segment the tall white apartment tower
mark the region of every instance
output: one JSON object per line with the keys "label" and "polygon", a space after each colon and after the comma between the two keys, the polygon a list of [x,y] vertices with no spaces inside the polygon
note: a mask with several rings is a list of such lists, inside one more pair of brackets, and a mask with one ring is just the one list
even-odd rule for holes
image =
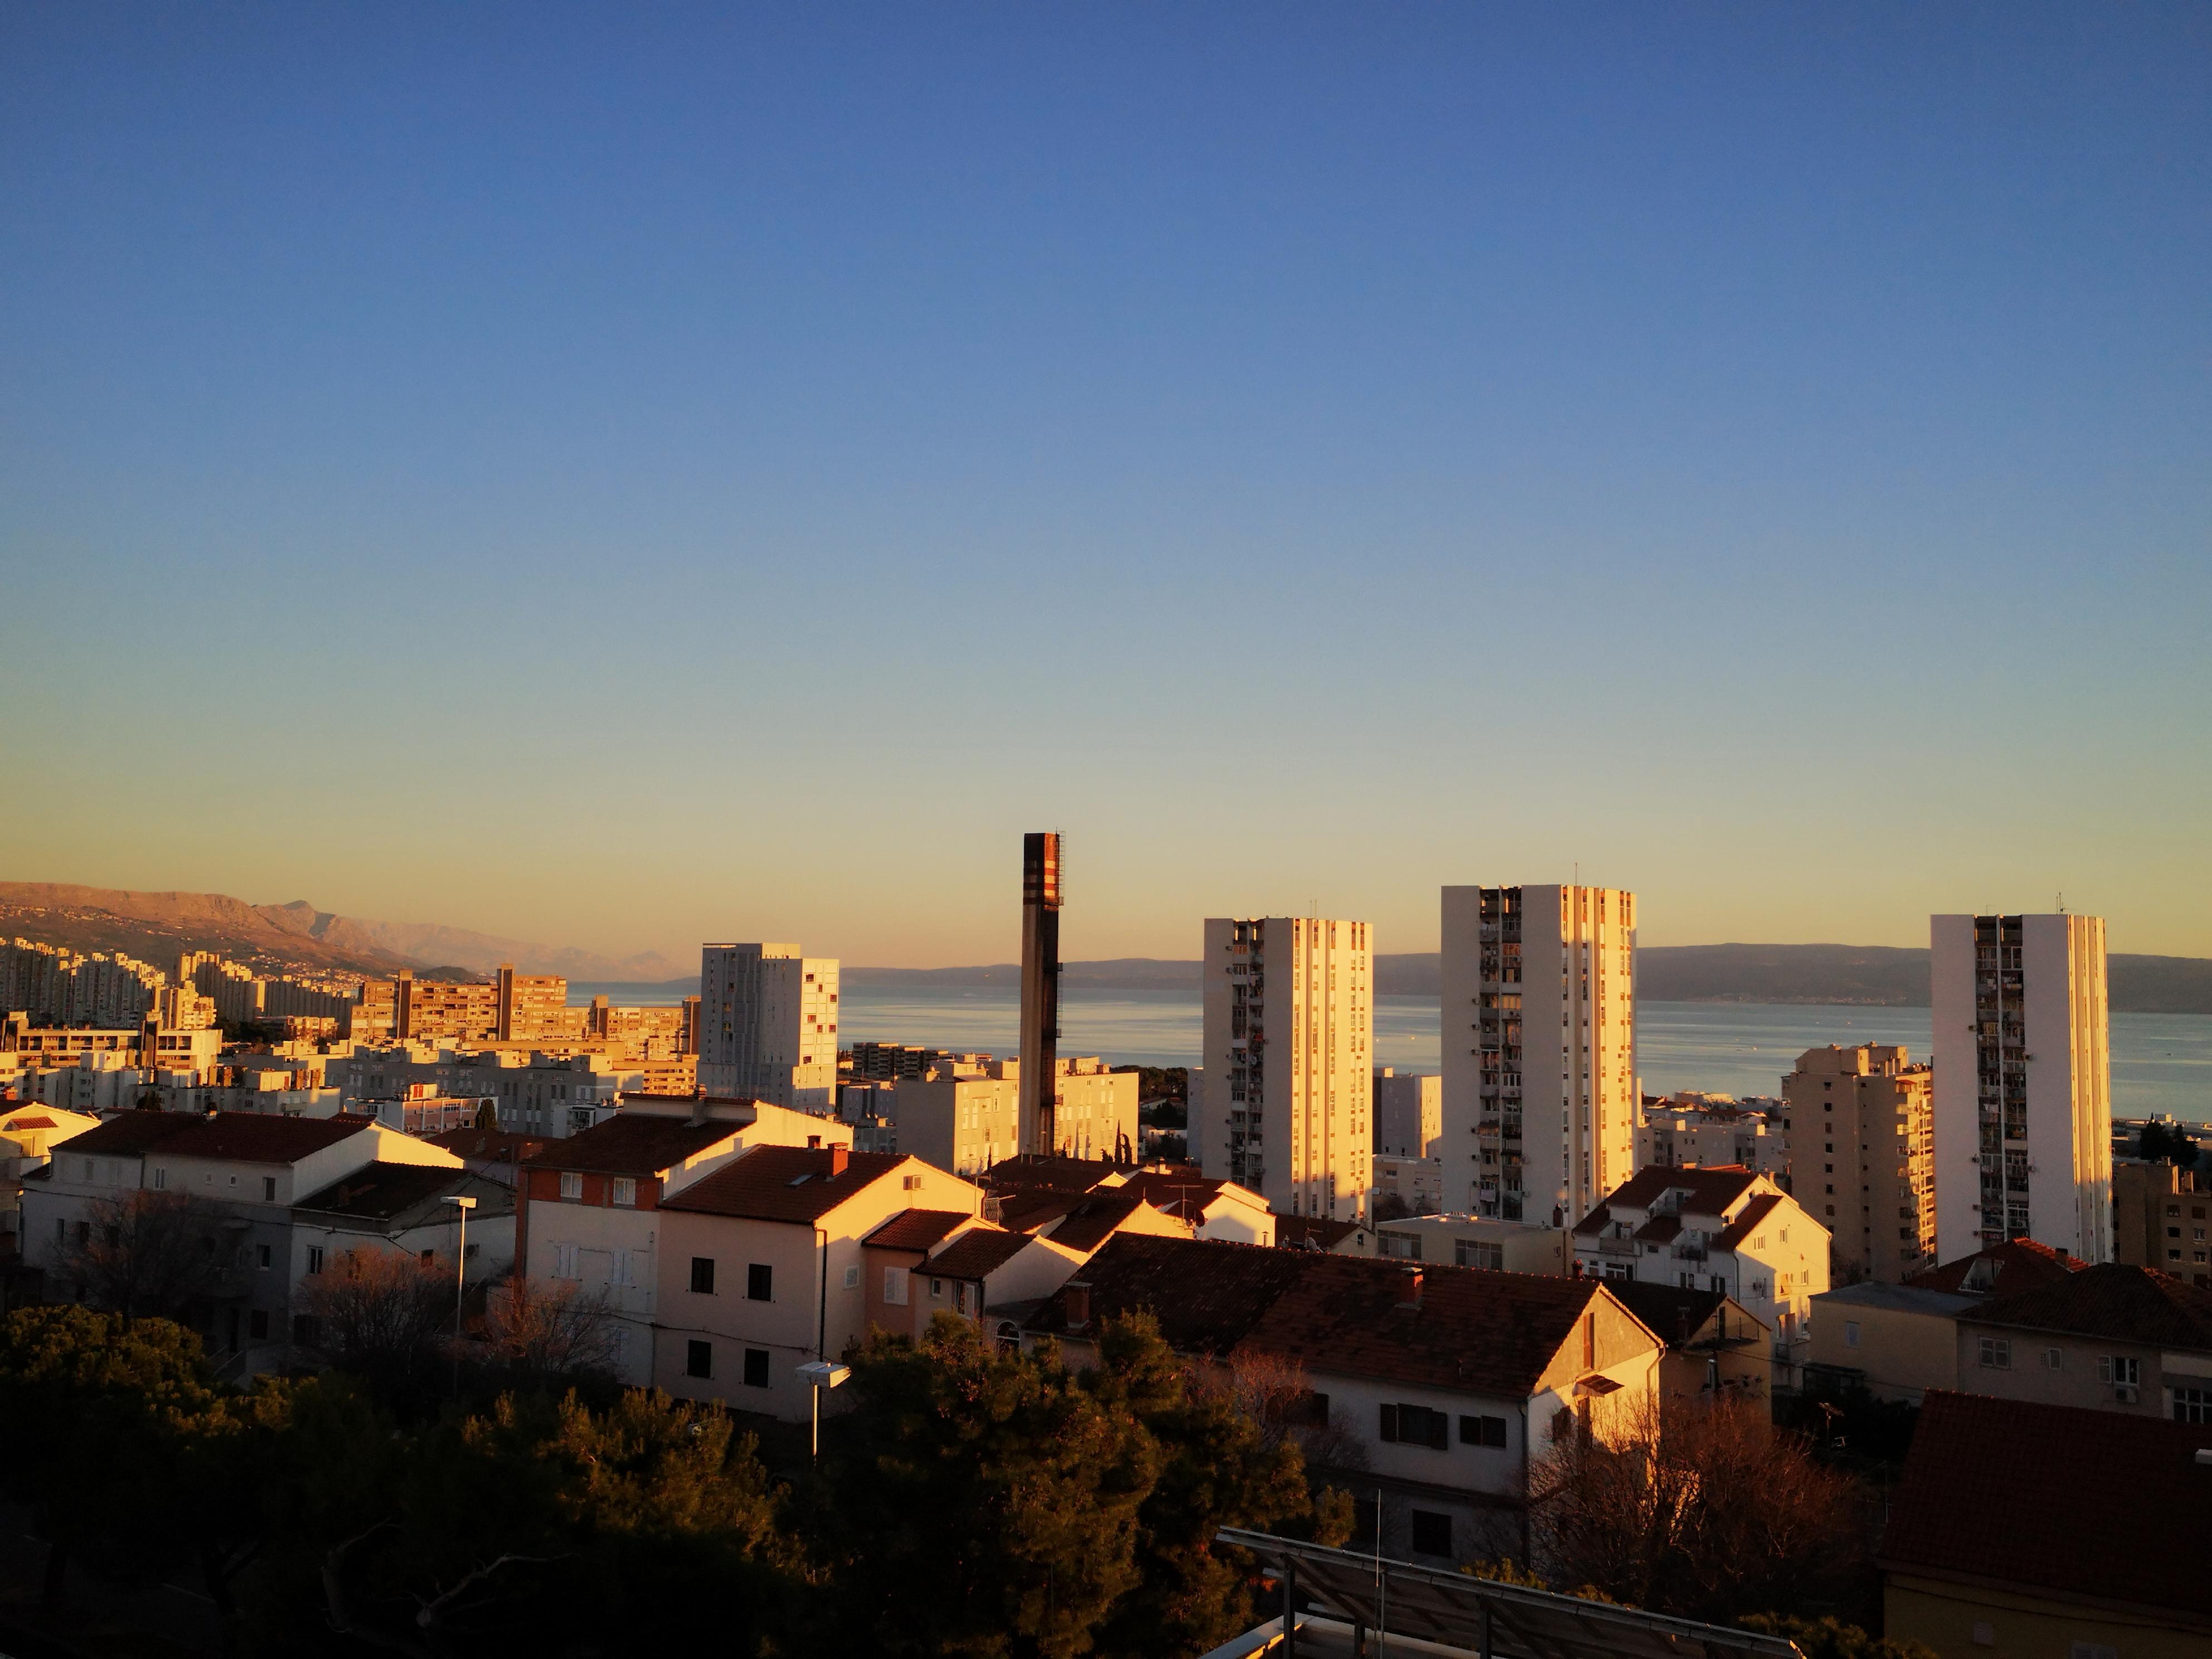
{"label": "tall white apartment tower", "polygon": [[2098,1263],[2112,1260],[2109,1030],[2105,927],[2101,917],[2059,915],[1932,916],[1931,1000],[1935,1179],[1938,1260],[1949,1260],[2022,1237]]}
{"label": "tall white apartment tower", "polygon": [[1638,1109],[1634,1011],[1635,899],[1629,891],[1577,885],[1512,887],[1449,886],[1442,889],[1442,1122],[1445,1208],[1484,1217],[1571,1226],[1632,1174]]}
{"label": "tall white apartment tower", "polygon": [[789,1109],[821,1113],[834,1112],[837,1070],[839,962],[835,958],[804,958],[795,943],[711,944],[702,945],[698,1059],[699,1085],[707,1094],[756,1099]]}
{"label": "tall white apartment tower", "polygon": [[1370,1112],[1372,1017],[1370,927],[1364,922],[1314,918],[1214,919],[1204,923],[1204,1088],[1193,1149],[1206,1176],[1229,1179],[1260,1194],[1276,1212],[1339,1219],[1365,1218],[1372,1182]]}

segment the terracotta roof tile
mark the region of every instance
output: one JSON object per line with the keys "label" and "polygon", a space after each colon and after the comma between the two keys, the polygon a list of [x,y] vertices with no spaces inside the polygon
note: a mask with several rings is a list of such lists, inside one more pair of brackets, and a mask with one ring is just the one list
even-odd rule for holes
{"label": "terracotta roof tile", "polygon": [[1042,1188],[1076,1192],[1089,1191],[1098,1183],[1121,1172],[1120,1167],[1109,1161],[1024,1155],[994,1164],[983,1182],[994,1191],[1009,1193],[1019,1189]]}
{"label": "terracotta roof tile", "polygon": [[1032,1232],[1073,1211],[1085,1201],[1089,1194],[1042,1189],[1011,1192],[1001,1198],[998,1212],[999,1224],[1014,1231]]}
{"label": "terracotta roof tile", "polygon": [[66,1142],[70,1154],[139,1156],[157,1146],[168,1155],[228,1161],[288,1164],[376,1127],[374,1118],[343,1115],[324,1118],[294,1117],[250,1112],[222,1112],[206,1115],[132,1111],[114,1117]]}
{"label": "terracotta roof tile", "polygon": [[295,1209],[363,1221],[387,1222],[453,1194],[477,1197],[479,1204],[471,1221],[513,1213],[514,1190],[457,1167],[379,1163],[370,1164],[296,1204]]}
{"label": "terracotta roof tile", "polygon": [[[1182,1352],[1225,1356],[1233,1351],[1268,1352],[1338,1374],[1508,1395],[1528,1393],[1601,1290],[1597,1281],[1439,1267],[1423,1268],[1419,1306],[1404,1306],[1411,1269],[1403,1262],[1200,1240],[1184,1240],[1124,1233],[1113,1237],[1083,1270],[1095,1318],[1149,1308],[1159,1320],[1164,1340]],[[1030,1316],[1030,1328],[1043,1334],[1065,1330],[1063,1306],[1055,1298]]]}
{"label": "terracotta roof tile", "polygon": [[1364,1224],[1356,1220],[1340,1220],[1279,1214],[1275,1215],[1277,1247],[1330,1250],[1359,1229]]}
{"label": "terracotta roof tile", "polygon": [[1664,1343],[1673,1347],[1692,1339],[1728,1299],[1724,1292],[1695,1290],[1638,1280],[1607,1279],[1605,1287]]}
{"label": "terracotta roof tile", "polygon": [[646,1113],[620,1112],[577,1135],[550,1142],[527,1162],[531,1169],[574,1170],[647,1177],[671,1169],[739,1133],[743,1125],[712,1121],[695,1126],[684,1118]]}
{"label": "terracotta roof tile", "polygon": [[[662,1202],[661,1207],[746,1218],[811,1224],[908,1161],[901,1154],[765,1146],[753,1148]],[[834,1159],[845,1159],[842,1172],[832,1173]]]}
{"label": "terracotta roof tile", "polygon": [[1720,1215],[1759,1178],[1754,1173],[1738,1166],[1711,1166],[1690,1168],[1653,1166],[1639,1171],[1603,1199],[1573,1230],[1579,1236],[1595,1236],[1608,1221],[1611,1206],[1647,1210],[1670,1192],[1680,1191],[1688,1195],[1680,1208],[1698,1213]]}
{"label": "terracotta roof tile", "polygon": [[1004,1231],[987,1225],[969,1229],[926,1261],[919,1270],[924,1273],[957,1279],[981,1279],[1012,1258],[1032,1242],[1028,1235]]}
{"label": "terracotta roof tile", "polygon": [[958,1227],[975,1218],[966,1212],[920,1209],[908,1209],[889,1218],[867,1235],[863,1242],[870,1246],[927,1252]]}
{"label": "terracotta roof tile", "polygon": [[2195,1462],[2199,1449],[2212,1449],[2212,1427],[2115,1411],[2082,1409],[1935,1390],[1927,1393],[1898,1486],[1880,1557],[1887,1569],[1968,1576],[2019,1586],[2037,1595],[2181,1611],[2212,1620],[2212,1577],[2203,1571],[2203,1540],[2212,1532],[2212,1468]]}
{"label": "terracotta roof tile", "polygon": [[1063,1249],[1086,1253],[1096,1249],[1148,1204],[1145,1197],[1123,1188],[1086,1196],[1060,1219],[1043,1229],[1044,1236]]}
{"label": "terracotta roof tile", "polygon": [[2079,1270],[2088,1264],[2068,1253],[2022,1237],[1936,1266],[1909,1278],[1905,1283],[1918,1288],[1962,1293],[1966,1279],[1978,1262],[1990,1261],[1994,1281],[1992,1290],[2007,1293]]}
{"label": "terracotta roof tile", "polygon": [[1139,1193],[1156,1207],[1195,1224],[1203,1219],[1204,1213],[1228,1183],[1222,1180],[1154,1170],[1136,1173],[1118,1190]]}
{"label": "terracotta roof tile", "polygon": [[479,1127],[466,1127],[421,1137],[431,1143],[465,1158],[505,1163],[529,1161],[539,1152],[555,1144],[548,1138]]}
{"label": "terracotta roof tile", "polygon": [[1961,1322],[2037,1330],[2200,1352],[2212,1352],[2212,1292],[2154,1270],[2111,1261],[2050,1279],[2010,1295],[1998,1294],[1959,1315]]}
{"label": "terracotta roof tile", "polygon": [[1731,1223],[1714,1238],[1710,1248],[1716,1251],[1733,1251],[1754,1233],[1783,1203],[1783,1197],[1774,1194],[1760,1194],[1751,1198]]}

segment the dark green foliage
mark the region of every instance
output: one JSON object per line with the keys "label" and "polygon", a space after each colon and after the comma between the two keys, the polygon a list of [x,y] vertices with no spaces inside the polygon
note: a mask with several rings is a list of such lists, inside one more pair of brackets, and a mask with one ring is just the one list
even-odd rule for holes
{"label": "dark green foliage", "polygon": [[835,1589],[822,1602],[820,1648],[897,1655],[1075,1655],[1091,1651],[1092,1629],[1140,1583],[1135,1559],[1139,1510],[1159,1471],[1158,1448],[1127,1412],[1109,1410],[1048,1356],[996,1347],[969,1324],[940,1315],[921,1345],[878,1334],[853,1356],[857,1409],[845,1425],[844,1451],[825,1477],[814,1543]]}
{"label": "dark green foliage", "polygon": [[2154,1121],[2145,1122],[2139,1133],[2136,1155],[2146,1160],[2166,1160],[2182,1169],[2194,1169],[2201,1158],[2201,1146],[2185,1129],[2172,1128]]}

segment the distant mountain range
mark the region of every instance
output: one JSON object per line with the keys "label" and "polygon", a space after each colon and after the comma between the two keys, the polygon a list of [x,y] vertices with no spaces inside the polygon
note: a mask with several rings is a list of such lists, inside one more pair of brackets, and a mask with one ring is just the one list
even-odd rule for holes
{"label": "distant mountain range", "polygon": [[[398,923],[341,916],[303,901],[258,906],[224,895],[110,890],[61,884],[0,883],[0,937],[21,936],[88,951],[119,950],[167,968],[182,951],[209,950],[269,969],[289,967],[386,975],[402,967],[448,978],[491,973],[504,961],[527,973],[556,974],[618,994],[696,989],[696,963],[653,951],[621,958],[427,923]],[[1726,945],[1644,947],[1638,953],[1639,995],[1654,1001],[1725,1001],[1926,1006],[1929,955],[1925,949],[1837,945]],[[2115,953],[2108,960],[2113,1011],[2212,1014],[2212,960]],[[1071,989],[1198,992],[1200,963],[1194,960],[1123,958],[1066,963],[1061,981]],[[845,982],[873,988],[1018,986],[1018,964],[933,969],[844,968]],[[1440,985],[1437,953],[1378,954],[1374,969],[1378,996],[1436,996]]]}
{"label": "distant mountain range", "polygon": [[213,951],[264,969],[291,968],[386,975],[401,968],[449,977],[488,974],[510,960],[522,973],[562,974],[572,979],[641,981],[670,978],[696,966],[654,951],[619,959],[572,947],[551,946],[432,924],[391,922],[347,917],[320,910],[305,900],[258,906],[226,895],[110,890],[65,884],[0,882],[0,934],[88,951],[122,951],[168,969],[185,951]]}

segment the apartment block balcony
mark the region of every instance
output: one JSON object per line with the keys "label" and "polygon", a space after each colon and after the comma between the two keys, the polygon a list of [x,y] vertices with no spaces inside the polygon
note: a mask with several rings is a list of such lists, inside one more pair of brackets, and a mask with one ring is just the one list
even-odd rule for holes
{"label": "apartment block balcony", "polygon": [[1639,1246],[1633,1238],[1618,1238],[1607,1237],[1597,1240],[1597,1250],[1601,1255],[1616,1257],[1635,1257],[1639,1252]]}
{"label": "apartment block balcony", "polygon": [[1685,1243],[1674,1245],[1670,1253],[1674,1258],[1681,1261],[1702,1262],[1708,1259],[1709,1254],[1707,1247],[1702,1243]]}

